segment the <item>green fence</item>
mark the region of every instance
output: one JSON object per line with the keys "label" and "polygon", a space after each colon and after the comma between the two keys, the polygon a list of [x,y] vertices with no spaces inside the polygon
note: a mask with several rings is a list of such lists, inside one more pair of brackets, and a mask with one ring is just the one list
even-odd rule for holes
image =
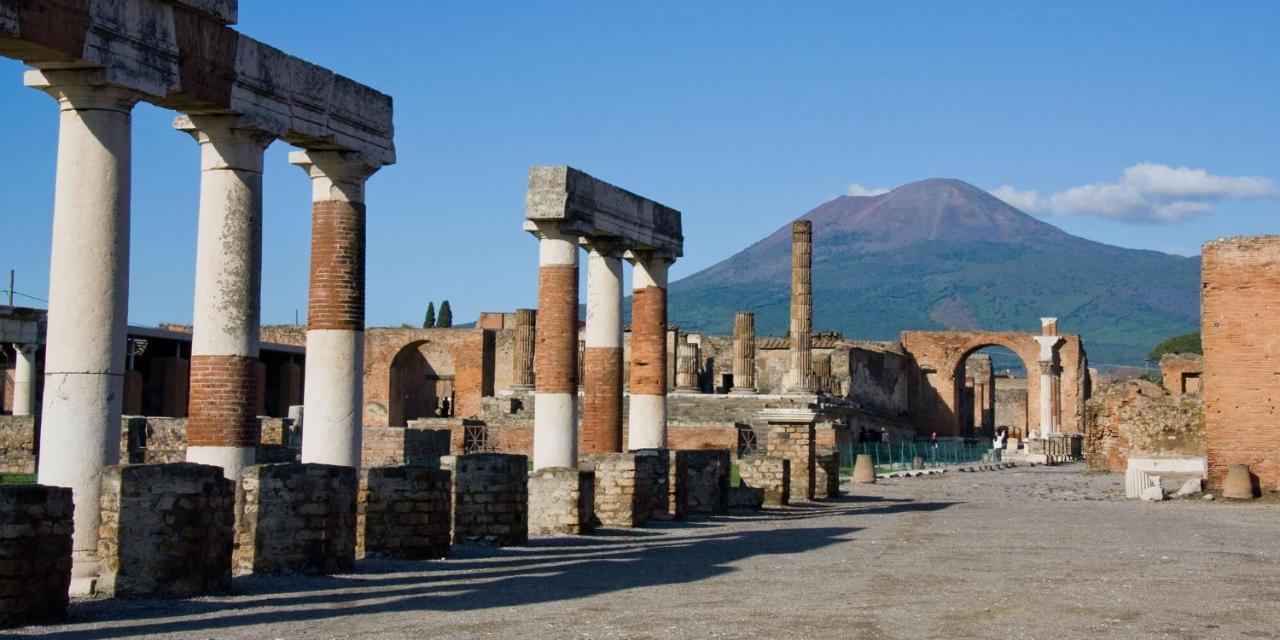
{"label": "green fence", "polygon": [[992,447],[990,441],[944,441],[936,443],[907,441],[909,442],[889,442],[845,443],[840,448],[840,463],[842,468],[851,469],[858,454],[870,454],[878,472],[912,469],[918,457],[924,468],[941,467],[992,461]]}

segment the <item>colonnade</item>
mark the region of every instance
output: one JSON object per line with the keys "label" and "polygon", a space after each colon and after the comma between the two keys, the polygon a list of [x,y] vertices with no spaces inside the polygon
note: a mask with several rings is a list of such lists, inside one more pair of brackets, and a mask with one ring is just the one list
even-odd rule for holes
{"label": "colonnade", "polygon": [[[101,468],[118,462],[125,359],[129,277],[130,226],[131,110],[143,94],[107,82],[100,70],[28,71],[25,83],[56,98],[60,113],[53,222],[44,387],[38,482],[73,489],[75,498],[74,575],[86,578],[96,573]],[[236,115],[179,115],[174,127],[194,137],[202,152],[191,372],[188,460],[220,466],[230,479],[253,462],[259,427],[254,410],[261,305],[262,179],[264,150],[277,137]],[[313,222],[306,367],[307,424],[302,455],[305,461],[358,467],[360,458],[360,419],[364,290],[364,182],[379,166],[358,152],[310,150],[290,156],[312,178]],[[19,350],[17,397],[30,405],[30,351]]]}

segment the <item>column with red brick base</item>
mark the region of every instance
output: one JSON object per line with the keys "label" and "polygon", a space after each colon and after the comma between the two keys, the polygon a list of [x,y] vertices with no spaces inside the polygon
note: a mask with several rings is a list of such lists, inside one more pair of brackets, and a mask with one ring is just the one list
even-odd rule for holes
{"label": "column with red brick base", "polygon": [[259,429],[255,408],[258,388],[255,368],[258,364],[260,316],[263,152],[273,139],[271,135],[246,125],[236,116],[180,116],[173,122],[176,129],[189,133],[201,146],[201,182],[189,396],[187,461],[222,467],[225,476],[238,481],[242,469],[253,464]]}
{"label": "column with red brick base", "polygon": [[134,92],[107,85],[99,72],[84,70],[27,71],[25,84],[57,98],[60,111],[50,266],[42,418],[38,483],[74,490],[73,592],[88,593],[98,572],[99,496],[102,468],[118,461],[124,383],[130,230],[131,109],[140,96]]}
{"label": "column with red brick base", "polygon": [[554,467],[577,468],[577,406],[578,246],[576,236],[561,234],[554,226],[544,225],[534,233],[539,239],[539,288],[536,324],[535,373],[535,407],[533,463],[535,469]]}
{"label": "column with red brick base", "polygon": [[356,153],[315,150],[290,153],[290,162],[303,168],[312,179],[313,213],[304,396],[305,417],[301,461],[359,468],[361,456],[363,351],[365,275],[365,181],[378,168]]}
{"label": "column with red brick base", "polygon": [[664,256],[647,254],[628,256],[634,266],[631,335],[630,409],[629,414],[628,450],[666,448],[666,412],[667,374],[666,327],[667,275],[670,259]]}
{"label": "column with red brick base", "polygon": [[622,266],[620,256],[594,244],[589,249],[588,261],[587,312],[585,344],[583,417],[580,449],[582,453],[622,452],[622,334],[621,313],[622,291]]}

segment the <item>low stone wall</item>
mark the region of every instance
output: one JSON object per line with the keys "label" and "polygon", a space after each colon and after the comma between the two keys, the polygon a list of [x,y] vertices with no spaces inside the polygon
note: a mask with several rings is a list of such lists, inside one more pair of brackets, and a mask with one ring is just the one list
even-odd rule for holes
{"label": "low stone wall", "polygon": [[746,456],[738,459],[739,475],[742,486],[762,490],[762,505],[767,506],[784,506],[790,503],[790,461],[786,458],[770,456]]}
{"label": "low stone wall", "polygon": [[595,476],[593,471],[565,468],[547,468],[533,471],[528,478],[528,530],[531,535],[582,535],[591,533],[594,528],[595,517],[594,512]]}
{"label": "low stone wall", "polygon": [[581,456],[582,468],[593,470],[595,474],[594,512],[597,520],[604,527],[637,527],[643,525],[650,517],[651,507],[649,503],[655,478],[651,476],[653,467],[638,461],[636,453],[598,453]]}
{"label": "low stone wall", "polygon": [[814,493],[815,499],[826,499],[836,497],[840,494],[839,460],[838,453],[833,450],[821,450],[815,456],[815,476]]}
{"label": "low stone wall", "polygon": [[790,462],[790,502],[813,500],[815,495],[815,428],[813,424],[786,424],[774,426],[770,433],[767,450],[769,456],[787,458]]}
{"label": "low stone wall", "polygon": [[528,458],[522,455],[484,453],[445,457],[441,459],[441,467],[453,472],[453,524],[452,535],[454,543],[479,544],[506,546],[524,544],[528,538]]}
{"label": "low stone wall", "polygon": [[728,450],[704,450],[700,451],[674,451],[676,475],[675,489],[677,516],[708,515],[728,514],[729,482],[731,455]]}
{"label": "low stone wall", "polygon": [[220,467],[188,463],[110,466],[103,470],[98,555],[101,562],[98,592],[108,596],[143,596],[185,598],[224,591],[230,587],[235,503],[235,483],[225,478]]}
{"label": "low stone wall", "polygon": [[673,451],[662,449],[647,449],[635,451],[637,470],[637,477],[644,477],[652,481],[644,484],[637,484],[637,492],[642,494],[638,500],[649,507],[649,519],[671,519],[677,516],[675,490],[675,466],[672,462]]}
{"label": "low stone wall", "polygon": [[0,486],[0,626],[11,626],[57,619],[64,615],[68,602],[68,590],[70,586],[73,518],[72,490],[66,488],[29,485],[25,486]]}
{"label": "low stone wall", "polygon": [[355,470],[349,467],[315,464],[286,463],[251,466],[243,472],[237,493],[234,568],[236,572],[327,574],[348,571],[354,563],[355,547],[357,480]]}
{"label": "low stone wall", "polygon": [[[188,418],[145,416],[123,416],[120,443],[120,461],[135,464],[154,464],[184,462],[186,457]],[[261,441],[255,448],[255,463],[262,464],[297,462],[300,451],[288,442],[286,434],[292,423],[289,419],[260,417]]]}
{"label": "low stone wall", "polygon": [[398,427],[364,427],[362,435],[362,467],[367,468],[408,465],[439,468],[439,459],[450,454],[450,429],[425,429]]}
{"label": "low stone wall", "polygon": [[450,544],[452,482],[450,471],[420,466],[400,466],[369,469],[362,472],[358,497],[356,556],[420,559],[444,558],[448,555]]}
{"label": "low stone wall", "polygon": [[35,416],[22,416],[2,415],[0,419],[0,473],[23,474],[35,474],[35,456],[34,452],[35,430]]}

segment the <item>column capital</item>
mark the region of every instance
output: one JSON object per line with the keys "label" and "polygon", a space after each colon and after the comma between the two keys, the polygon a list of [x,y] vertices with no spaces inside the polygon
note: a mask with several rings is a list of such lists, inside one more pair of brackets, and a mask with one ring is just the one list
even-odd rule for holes
{"label": "column capital", "polygon": [[1042,362],[1052,362],[1054,358],[1054,353],[1056,349],[1064,340],[1060,336],[1052,335],[1046,336],[1035,336],[1034,338],[1040,346],[1038,359]]}
{"label": "column capital", "polygon": [[634,265],[656,265],[660,264],[665,267],[668,267],[676,261],[676,257],[668,252],[649,249],[629,249],[624,252],[623,257]]}
{"label": "column capital", "polygon": [[609,258],[622,258],[626,252],[625,243],[616,238],[579,237],[579,244],[590,253]]}
{"label": "column capital", "polygon": [[88,109],[118,111],[128,114],[133,107],[144,95],[134,90],[110,84],[100,69],[68,69],[66,70],[39,70],[27,71],[24,75],[24,85],[48,94],[59,102],[60,111]]}
{"label": "column capital", "polygon": [[174,129],[188,134],[200,144],[202,149],[202,170],[243,170],[261,173],[263,168],[263,156],[266,149],[275,139],[274,135],[253,125],[242,116],[234,115],[179,115],[172,120]]}
{"label": "column capital", "polygon": [[367,179],[380,168],[380,164],[363,154],[356,152],[333,150],[306,150],[289,153],[289,162],[298,166],[308,173],[313,185],[313,201],[336,201],[364,202],[364,186]]}

